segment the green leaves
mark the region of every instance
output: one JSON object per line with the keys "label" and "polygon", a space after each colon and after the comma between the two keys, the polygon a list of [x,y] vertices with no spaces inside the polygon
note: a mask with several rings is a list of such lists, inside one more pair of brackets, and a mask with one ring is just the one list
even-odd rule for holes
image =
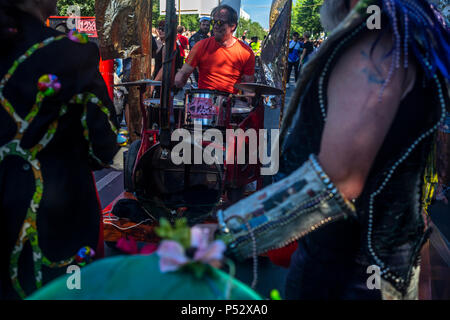
{"label": "green leaves", "polygon": [[267,33],[258,22],[255,22],[250,19],[251,20],[248,20],[244,18],[240,18],[238,24],[238,26],[236,30],[236,37],[241,38],[241,37],[246,31],[246,37],[248,42],[250,42],[251,38],[251,37],[256,36],[260,39],[258,40],[263,40],[264,36],[268,34]]}
{"label": "green leaves", "polygon": [[291,34],[295,31],[299,33],[301,37],[305,31],[311,32],[312,38],[317,38],[320,33],[323,32],[323,29],[320,22],[320,10],[323,0],[297,0],[293,8],[291,22]]}
{"label": "green leaves", "polygon": [[95,16],[95,0],[58,0],[57,4],[58,12],[59,16],[64,16],[68,15],[67,12],[67,8],[72,5],[78,5],[80,8],[80,16]]}
{"label": "green leaves", "polygon": [[165,240],[172,240],[177,242],[181,244],[186,251],[190,246],[190,229],[187,223],[187,219],[185,218],[179,219],[175,221],[175,226],[172,226],[170,222],[164,218],[160,218],[160,226],[155,229],[156,234],[160,237]]}

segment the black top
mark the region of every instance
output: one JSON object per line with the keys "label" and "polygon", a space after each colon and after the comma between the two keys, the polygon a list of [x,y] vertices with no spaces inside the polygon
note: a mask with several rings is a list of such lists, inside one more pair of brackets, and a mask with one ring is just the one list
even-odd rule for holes
{"label": "black top", "polygon": [[304,59],[306,60],[309,55],[314,51],[313,43],[309,41],[308,41],[303,44],[304,51],[305,49],[306,51]]}
{"label": "black top", "polygon": [[[109,121],[116,125],[115,112],[99,69],[99,50],[94,43],[77,43],[65,37],[38,50],[21,64],[5,86],[3,93],[22,119],[29,113],[36,99],[38,79],[45,74],[57,75],[62,88],[55,96],[45,98],[40,110],[25,132],[20,145],[25,150],[35,146],[44,135],[53,121],[58,120],[57,130],[50,142],[36,155],[40,165],[43,183],[43,196],[36,213],[38,243],[44,256],[53,262],[73,257],[82,246],[89,246],[102,255],[102,247],[98,247],[101,213],[92,170],[100,168],[111,162],[118,149],[116,142],[116,134],[111,128]],[[0,299],[15,299],[20,297],[13,288],[9,270],[11,253],[17,241],[34,193],[36,180],[29,162],[18,156],[7,155],[0,163],[0,251],[3,257],[0,263]],[[4,77],[15,60],[35,44],[63,33],[44,26],[40,21],[25,13],[20,13],[19,25],[23,28],[20,37],[11,47],[2,49],[0,64],[0,78]],[[18,263],[18,279],[26,294],[30,294],[36,289],[35,266],[30,241],[25,241]],[[17,124],[2,106],[0,112],[0,147],[10,143],[17,132]],[[109,109],[110,117],[94,103],[79,104],[69,102],[75,95],[89,92],[96,96]],[[65,272],[68,267],[50,268],[43,265],[41,271],[44,284]],[[83,135],[82,113],[86,107],[86,126],[89,131],[89,144]],[[61,116],[59,114],[63,105],[67,105],[67,112]],[[89,156],[90,145],[94,157]]]}
{"label": "black top", "polygon": [[209,37],[207,33],[206,34],[202,32],[199,30],[193,35],[189,38],[189,45],[191,49],[191,51],[195,44],[204,39],[206,39]]}
{"label": "black top", "polygon": [[[155,68],[152,76],[153,80],[155,78],[162,67],[163,59],[163,49],[166,43],[162,43],[164,44],[156,51],[155,60]],[[178,43],[176,47],[175,62],[175,71],[181,68],[183,63],[181,59],[179,45],[178,47]]]}

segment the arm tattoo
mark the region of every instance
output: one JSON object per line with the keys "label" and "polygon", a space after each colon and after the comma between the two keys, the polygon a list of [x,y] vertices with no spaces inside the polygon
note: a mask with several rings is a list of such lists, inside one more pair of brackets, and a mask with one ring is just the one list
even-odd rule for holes
{"label": "arm tattoo", "polygon": [[375,70],[371,68],[365,67],[360,71],[366,75],[369,83],[380,84],[384,84],[385,80],[381,72],[378,68],[373,62],[370,58],[368,54],[363,50],[361,50],[361,55],[370,62]]}

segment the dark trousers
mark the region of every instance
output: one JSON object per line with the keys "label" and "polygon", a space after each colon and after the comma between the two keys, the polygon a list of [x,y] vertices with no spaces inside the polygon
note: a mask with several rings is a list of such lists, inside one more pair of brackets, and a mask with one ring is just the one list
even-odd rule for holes
{"label": "dark trousers", "polygon": [[295,77],[295,81],[297,82],[299,71],[299,61],[295,62],[288,62],[288,72],[287,81],[289,82],[290,77],[292,70],[293,67],[294,69]]}
{"label": "dark trousers", "polygon": [[367,272],[367,267],[355,262],[354,254],[347,251],[336,250],[332,250],[318,246],[310,241],[307,237],[299,241],[299,246],[292,256],[289,270],[287,274],[285,292],[286,299],[295,300],[381,300],[381,291],[377,289],[370,290],[367,286],[367,281],[370,275]]}

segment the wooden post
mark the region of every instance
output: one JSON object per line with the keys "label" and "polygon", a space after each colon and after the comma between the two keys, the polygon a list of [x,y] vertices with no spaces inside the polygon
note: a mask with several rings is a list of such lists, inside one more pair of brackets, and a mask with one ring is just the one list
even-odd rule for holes
{"label": "wooden post", "polygon": [[[142,37],[149,41],[142,47],[148,47],[148,55],[145,51],[142,55],[133,56],[132,59],[130,77],[130,81],[136,81],[144,79],[150,79],[151,75],[152,59],[152,43],[151,39],[152,33],[152,28],[151,24],[152,18],[152,0],[141,0],[137,2],[137,12],[141,12],[145,18],[146,21],[150,21],[150,25],[147,24],[139,27],[145,28],[140,32],[144,35]],[[131,142],[141,138],[139,136],[142,129],[142,115],[140,110],[139,87],[129,87],[128,105],[125,114],[130,138]],[[144,24],[142,20],[140,24]]]}

